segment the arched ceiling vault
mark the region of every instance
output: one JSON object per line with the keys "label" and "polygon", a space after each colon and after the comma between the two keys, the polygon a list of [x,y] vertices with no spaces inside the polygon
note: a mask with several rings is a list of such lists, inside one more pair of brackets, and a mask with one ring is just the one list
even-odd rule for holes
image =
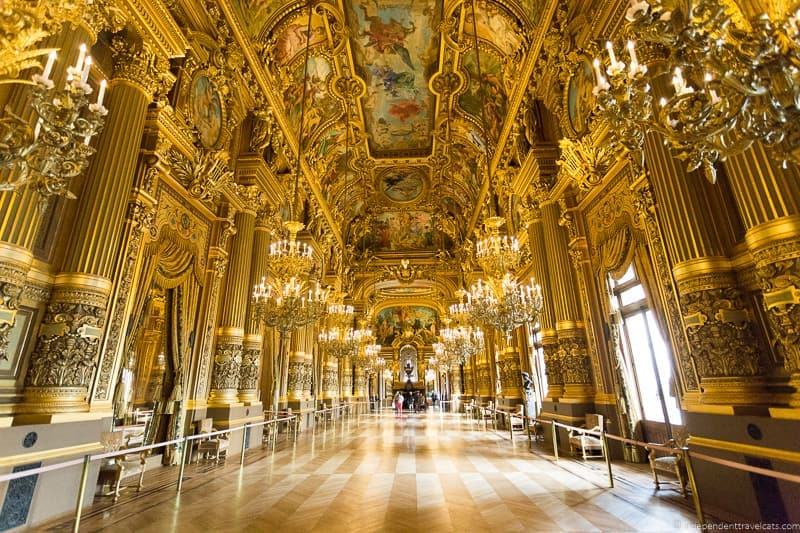
{"label": "arched ceiling vault", "polygon": [[[291,148],[297,148],[302,103],[304,70],[308,72],[302,137],[305,178],[324,215],[335,224],[344,251],[355,259],[407,257],[416,260],[456,256],[465,239],[470,239],[488,187],[484,158],[487,141],[496,167],[523,97],[539,47],[558,0],[327,0],[313,3],[309,32],[308,5],[304,0],[230,0],[232,12],[257,55],[266,96]],[[478,79],[474,29],[476,27],[482,79]],[[445,287],[452,298],[453,287]]]}

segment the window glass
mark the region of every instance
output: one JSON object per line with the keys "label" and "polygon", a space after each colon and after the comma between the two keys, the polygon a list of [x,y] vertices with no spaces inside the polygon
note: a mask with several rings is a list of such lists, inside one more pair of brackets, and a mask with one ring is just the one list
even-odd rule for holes
{"label": "window glass", "polygon": [[631,357],[633,361],[642,404],[642,409],[645,419],[664,423],[664,418],[656,380],[656,372],[652,365],[645,312],[638,312],[625,318],[625,327],[631,346]]}
{"label": "window glass", "polygon": [[672,424],[682,424],[682,419],[679,400],[674,382],[672,378],[672,365],[670,359],[671,355],[667,345],[661,334],[660,328],[652,311],[648,310],[647,315],[655,357],[662,389],[665,396],[665,402],[669,418]]}
{"label": "window glass", "polygon": [[645,294],[642,285],[638,284],[620,293],[620,299],[623,307],[625,306],[645,300]]}

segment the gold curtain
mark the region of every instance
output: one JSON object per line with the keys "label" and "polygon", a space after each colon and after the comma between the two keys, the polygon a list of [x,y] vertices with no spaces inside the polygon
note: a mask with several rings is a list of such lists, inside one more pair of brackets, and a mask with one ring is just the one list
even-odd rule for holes
{"label": "gold curtain", "polygon": [[609,237],[604,240],[598,247],[602,271],[610,273],[614,279],[619,279],[626,271],[631,263],[636,248],[633,242],[631,229],[626,225],[620,228]]}

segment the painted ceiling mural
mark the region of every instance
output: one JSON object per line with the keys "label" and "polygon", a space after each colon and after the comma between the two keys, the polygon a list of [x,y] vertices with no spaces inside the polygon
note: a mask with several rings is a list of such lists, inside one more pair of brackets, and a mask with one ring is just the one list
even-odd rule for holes
{"label": "painted ceiling mural", "polygon": [[[474,45],[472,2],[449,3],[443,15],[441,0],[328,0],[315,4],[309,31],[307,5],[301,0],[231,0],[261,59],[270,91],[269,102],[280,106],[276,111],[287,137],[297,139],[302,103],[304,67],[308,70],[303,131],[304,158],[311,172],[307,179],[316,181],[319,199],[328,209],[347,245],[361,258],[383,254],[449,255],[467,237],[468,224],[475,211],[485,173],[483,160],[486,134],[497,145],[508,116],[516,111],[510,108],[519,68],[524,64],[539,17],[552,0],[477,0],[476,26],[480,49],[481,80],[479,79]],[[349,134],[345,136],[344,117],[346,98],[337,84],[352,74],[361,88],[350,98]],[[435,78],[455,71],[460,81],[453,98],[444,98]],[[304,66],[304,53],[308,45],[310,58]],[[486,133],[482,125],[482,110],[487,120]],[[444,136],[441,124],[448,123]]]}
{"label": "painted ceiling mural", "polygon": [[435,101],[433,94],[428,89],[428,79],[438,68],[439,38],[435,29],[441,18],[438,8],[440,2],[436,0],[395,0],[379,2],[375,0],[351,0],[346,3],[348,25],[352,28],[352,48],[356,71],[367,83],[367,93],[362,100],[370,150],[375,156],[384,156],[405,152],[430,152],[432,141],[431,133]]}
{"label": "painted ceiling mural", "polygon": [[426,344],[434,341],[437,333],[438,313],[432,308],[421,306],[397,306],[385,308],[378,313],[375,319],[375,331],[377,342],[383,346],[391,346],[395,339],[410,338],[418,334]]}

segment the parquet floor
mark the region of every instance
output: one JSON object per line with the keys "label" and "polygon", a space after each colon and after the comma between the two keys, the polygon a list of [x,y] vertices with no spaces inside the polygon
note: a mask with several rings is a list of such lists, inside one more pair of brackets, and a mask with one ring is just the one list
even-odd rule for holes
{"label": "parquet floor", "polygon": [[[81,525],[81,531],[147,532],[270,531],[280,532],[471,531],[672,531],[694,528],[694,518],[689,507],[672,504],[669,498],[622,479],[615,489],[608,489],[604,470],[599,463],[592,469],[568,460],[555,463],[551,458],[529,452],[527,441],[510,442],[507,436],[482,429],[460,416],[431,413],[396,418],[388,413],[382,416],[363,416],[348,427],[305,434],[295,446],[290,445],[273,456],[259,450],[250,452],[244,468],[238,467],[238,457],[232,457],[226,466],[203,474],[200,467],[190,467],[182,494],[176,499],[173,487],[165,487],[174,472],[160,481],[154,475],[143,493],[126,497],[115,505],[88,511]],[[45,529],[52,531],[69,527],[68,521]]]}

